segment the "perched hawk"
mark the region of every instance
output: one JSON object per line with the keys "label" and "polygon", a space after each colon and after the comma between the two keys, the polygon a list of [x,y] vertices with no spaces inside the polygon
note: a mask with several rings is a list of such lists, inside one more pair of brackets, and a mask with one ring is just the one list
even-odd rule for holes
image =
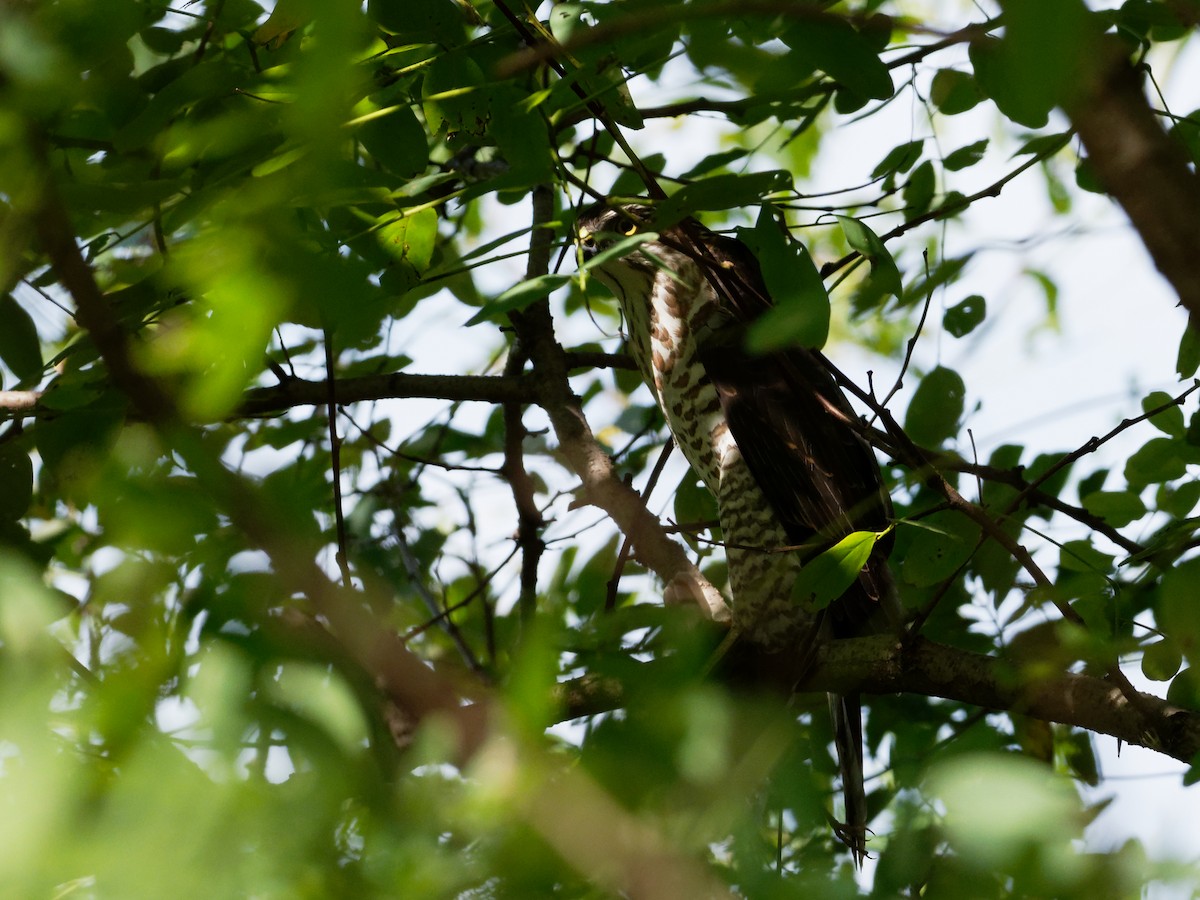
{"label": "perched hawk", "polygon": [[[900,621],[894,587],[886,563],[887,542],[879,542],[856,582],[826,609],[818,611],[792,596],[792,587],[805,560],[855,530],[885,531],[891,508],[874,455],[850,424],[855,415],[819,355],[802,348],[755,356],[744,350],[744,328],[771,305],[756,258],[743,244],[687,220],[592,270],[617,298],[627,323],[630,351],[663,412],[676,443],[717,500],[733,596],[733,618],[740,642],[767,658],[795,660],[794,677],[802,676],[816,641],[882,630]],[[845,798],[847,823],[840,832],[859,862],[865,853],[866,809],[862,767],[862,723],[859,696],[829,696]],[[582,212],[577,226],[584,256],[593,256],[625,236],[651,230],[653,209],[638,205],[615,207],[600,205]],[[802,545],[808,550],[781,550]]]}

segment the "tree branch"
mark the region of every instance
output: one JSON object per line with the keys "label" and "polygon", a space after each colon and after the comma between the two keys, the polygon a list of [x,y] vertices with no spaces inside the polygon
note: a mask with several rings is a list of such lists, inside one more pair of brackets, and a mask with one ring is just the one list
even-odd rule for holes
{"label": "tree branch", "polygon": [[[532,379],[521,377],[494,376],[438,375],[394,373],[337,380],[337,396],[339,404],[398,398],[426,398],[453,401],[477,401],[493,403],[534,402],[538,392]],[[270,415],[298,406],[324,404],[329,396],[326,382],[290,378],[276,386],[253,389],[247,392],[235,415],[241,417]]]}
{"label": "tree branch", "polygon": [[1066,111],[1088,153],[1087,159],[1101,183],[1126,212],[1162,275],[1170,282],[1183,305],[1189,310],[1194,328],[1200,321],[1200,198],[1200,176],[1190,168],[1185,150],[1164,131],[1146,98],[1136,70],[1122,57],[1105,66],[1091,84]]}
{"label": "tree branch", "polygon": [[[1153,695],[1138,692],[1136,711],[1123,691],[1106,679],[1076,674],[1055,675],[1049,678],[1029,678],[1013,662],[921,639],[903,643],[888,634],[827,642],[819,647],[813,670],[801,685],[804,692],[888,694],[910,693],[956,701],[992,710],[1017,713],[1041,720],[1075,726],[1147,748],[1188,763],[1200,752],[1200,712],[1183,709]],[[626,701],[620,680],[591,674],[559,684],[556,693],[560,721],[619,708]]]}

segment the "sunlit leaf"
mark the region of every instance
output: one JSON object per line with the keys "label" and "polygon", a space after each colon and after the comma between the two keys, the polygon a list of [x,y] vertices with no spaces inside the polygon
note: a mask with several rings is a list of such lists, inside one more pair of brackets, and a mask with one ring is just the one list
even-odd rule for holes
{"label": "sunlit leaf", "polygon": [[884,535],[875,532],[860,531],[849,534],[832,547],[822,552],[804,564],[792,590],[792,600],[815,609],[821,609],[842,595],[858,577],[867,562],[876,543]]}

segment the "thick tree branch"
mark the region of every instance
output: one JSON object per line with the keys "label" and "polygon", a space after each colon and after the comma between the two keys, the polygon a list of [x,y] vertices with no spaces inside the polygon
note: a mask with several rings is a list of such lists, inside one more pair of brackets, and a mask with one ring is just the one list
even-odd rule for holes
{"label": "thick tree branch", "polygon": [[[518,516],[517,539],[522,555],[518,610],[523,626],[530,625],[536,612],[538,567],[546,546],[541,536],[545,523],[536,502],[534,484],[525,466],[523,443],[528,433],[523,422],[523,405],[515,401],[503,404],[504,430],[504,457],[503,474],[510,487]],[[531,280],[548,273],[553,232],[545,226],[553,217],[553,195],[544,185],[533,190],[533,218],[526,274],[526,279]],[[518,333],[510,348],[504,371],[507,377],[520,376],[528,359]]]}
{"label": "thick tree branch", "polygon": [[[531,379],[503,376],[431,375],[394,373],[337,380],[337,397],[340,404],[396,398],[427,398],[454,401],[477,401],[495,403],[518,402],[532,402],[537,394]],[[277,386],[249,390],[236,412],[237,416],[258,416],[278,413],[297,406],[320,405],[328,401],[328,388],[326,382],[290,378]]]}
{"label": "thick tree branch", "polygon": [[[392,373],[337,379],[337,397],[340,404],[388,399],[421,398],[497,403],[534,403],[539,395],[532,377]],[[326,381],[312,381],[288,377],[276,385],[248,390],[235,413],[236,418],[274,415],[299,406],[318,406],[328,402],[329,389]],[[635,370],[632,358],[625,354],[588,351],[565,352],[566,364],[569,370],[600,368]],[[0,409],[15,413],[37,415],[44,391],[0,391]]]}
{"label": "thick tree branch", "polygon": [[[1188,763],[1200,752],[1200,712],[1183,709],[1152,695],[1139,692],[1136,710],[1122,689],[1103,678],[1067,673],[1049,678],[1029,678],[1010,661],[920,639],[904,643],[890,636],[881,635],[828,642],[819,648],[815,667],[801,686],[805,692],[860,692],[870,694],[910,693],[962,702],[992,710],[1017,713],[1050,722],[1067,724],[1143,746]],[[557,696],[561,720],[603,712],[621,706],[625,700],[620,682],[614,678],[586,675],[559,685]]]}
{"label": "thick tree branch", "polygon": [[1200,207],[1200,177],[1192,169],[1181,145],[1164,132],[1142,89],[1140,76],[1123,56],[1105,66],[1091,84],[1066,110],[1088,153],[1088,161],[1104,188],[1121,204],[1157,266],[1191,314],[1193,323],[1200,323]]}

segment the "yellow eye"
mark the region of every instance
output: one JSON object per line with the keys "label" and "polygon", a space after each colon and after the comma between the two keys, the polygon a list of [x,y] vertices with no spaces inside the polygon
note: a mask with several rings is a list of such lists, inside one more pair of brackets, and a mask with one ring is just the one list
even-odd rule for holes
{"label": "yellow eye", "polygon": [[637,224],[633,224],[628,230],[623,233],[627,236],[631,236],[635,234],[638,230]]}

